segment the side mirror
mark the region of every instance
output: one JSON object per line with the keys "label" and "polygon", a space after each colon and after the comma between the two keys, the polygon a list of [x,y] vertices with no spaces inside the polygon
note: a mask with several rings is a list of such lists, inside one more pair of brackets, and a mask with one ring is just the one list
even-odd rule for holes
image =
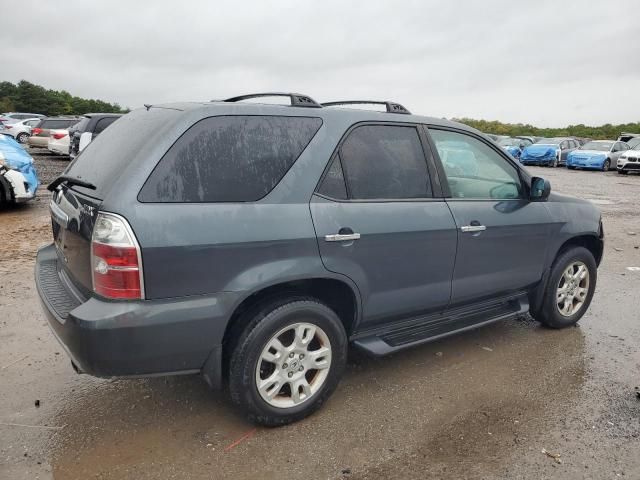
{"label": "side mirror", "polygon": [[530,201],[544,201],[550,196],[551,186],[549,181],[540,177],[533,177],[531,181],[530,196]]}

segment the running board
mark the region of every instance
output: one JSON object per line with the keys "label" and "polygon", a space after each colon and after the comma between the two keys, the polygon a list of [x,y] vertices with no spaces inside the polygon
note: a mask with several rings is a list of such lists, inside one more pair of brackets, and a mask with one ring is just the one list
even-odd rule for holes
{"label": "running board", "polygon": [[374,356],[384,356],[408,348],[426,343],[512,317],[528,312],[529,308],[528,296],[525,292],[517,295],[453,310],[443,314],[420,317],[403,322],[395,328],[383,327],[359,334],[353,341],[354,345]]}

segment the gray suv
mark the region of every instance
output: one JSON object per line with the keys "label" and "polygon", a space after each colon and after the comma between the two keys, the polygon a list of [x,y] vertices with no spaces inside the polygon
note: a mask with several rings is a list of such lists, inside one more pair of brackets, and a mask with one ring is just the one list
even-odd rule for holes
{"label": "gray suv", "polygon": [[[75,370],[102,377],[199,374],[214,388],[227,383],[232,398],[255,423],[279,425],[299,420],[319,408],[335,389],[344,370],[349,345],[378,357],[527,312],[547,327],[560,328],[576,324],[591,303],[603,249],[603,232],[599,211],[588,202],[551,193],[548,181],[531,175],[483,133],[457,123],[410,114],[402,105],[389,102],[334,102],[321,105],[305,95],[285,94],[291,105],[270,105],[242,101],[262,94],[209,102],[147,106],[123,116],[86,148],[50,186],[53,243],[38,251],[35,279],[52,330],[70,356]],[[352,108],[355,103],[381,104],[383,112]]]}

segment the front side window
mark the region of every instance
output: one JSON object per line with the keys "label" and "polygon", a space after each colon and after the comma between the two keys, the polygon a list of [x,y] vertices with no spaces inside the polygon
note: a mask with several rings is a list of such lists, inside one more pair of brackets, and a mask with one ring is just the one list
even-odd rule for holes
{"label": "front side window", "polygon": [[425,157],[416,127],[408,126],[373,125],[362,125],[351,131],[340,149],[340,157],[344,174],[349,188],[350,198],[355,200],[378,199],[411,199],[432,197],[432,191]]}
{"label": "front side window", "polygon": [[465,134],[451,131],[430,129],[429,131],[441,160],[453,198],[490,199],[515,199],[523,197],[523,191],[519,175],[516,167],[489,146],[475,137]]}
{"label": "front side window", "polygon": [[311,141],[322,124],[320,118],[272,116],[218,116],[203,119],[188,129],[165,154],[147,180],[138,197],[143,202],[187,203],[192,202],[244,202],[260,200],[275,187]]}

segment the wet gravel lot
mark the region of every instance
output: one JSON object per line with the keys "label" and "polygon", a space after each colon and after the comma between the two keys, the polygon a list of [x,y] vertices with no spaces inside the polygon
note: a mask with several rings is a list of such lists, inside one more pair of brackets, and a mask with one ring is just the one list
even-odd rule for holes
{"label": "wet gravel lot", "polygon": [[[589,199],[600,206],[608,239],[592,306],[577,327],[555,332],[540,327],[528,317],[502,322],[376,361],[353,354],[338,391],[318,414],[300,423],[277,429],[257,428],[240,418],[223,393],[211,393],[197,376],[128,380],[103,380],[75,374],[66,356],[47,328],[33,283],[33,263],[37,246],[50,242],[47,190],[41,189],[37,201],[0,213],[0,479],[98,479],[326,478],[331,479],[440,478],[525,479],[640,478],[640,401],[636,394],[640,379],[640,272],[627,267],[640,267],[640,176],[531,167],[535,174],[551,180],[553,190]],[[34,154],[40,178],[47,184],[67,165],[65,159]]]}

